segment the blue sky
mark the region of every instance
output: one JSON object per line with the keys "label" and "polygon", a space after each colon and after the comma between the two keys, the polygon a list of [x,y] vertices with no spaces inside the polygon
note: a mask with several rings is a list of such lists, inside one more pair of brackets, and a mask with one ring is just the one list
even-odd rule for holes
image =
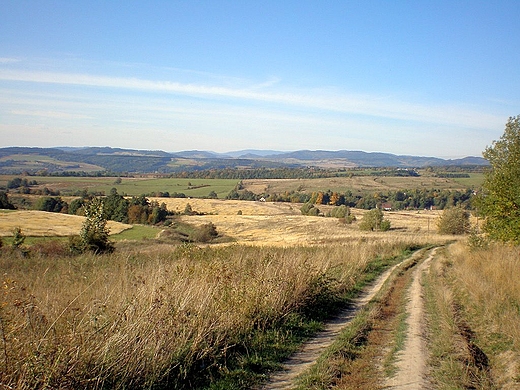
{"label": "blue sky", "polygon": [[502,135],[508,117],[520,114],[520,28],[518,24],[520,1],[228,1],[3,1],[0,14],[0,146],[105,146],[172,151],[199,149],[221,152],[246,149],[295,150],[359,150],[451,158],[481,154],[485,147]]}

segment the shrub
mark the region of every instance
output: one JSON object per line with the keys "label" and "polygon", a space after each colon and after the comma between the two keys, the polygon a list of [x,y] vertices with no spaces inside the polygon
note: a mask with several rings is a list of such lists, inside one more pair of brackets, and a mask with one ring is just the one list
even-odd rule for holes
{"label": "shrub", "polygon": [[24,242],[26,237],[24,235],[19,227],[18,227],[13,230],[13,237],[12,246],[15,248],[20,248],[20,247]]}
{"label": "shrub", "polygon": [[376,208],[369,211],[365,213],[359,226],[361,230],[370,231],[368,230],[375,231],[388,231],[391,225],[390,221],[383,219],[383,213],[380,209]]}
{"label": "shrub", "polygon": [[61,212],[63,209],[68,207],[67,203],[63,201],[60,197],[41,197],[37,202],[35,206],[35,210],[50,212]]}
{"label": "shrub", "polygon": [[317,216],[320,214],[320,210],[316,207],[315,207],[313,203],[309,202],[307,202],[302,206],[300,210],[303,216],[304,215],[313,216]]}
{"label": "shrub", "polygon": [[460,235],[468,232],[470,227],[469,218],[469,212],[459,207],[455,207],[451,208],[448,208],[444,210],[437,223],[439,233],[444,234]]}
{"label": "shrub", "polygon": [[103,214],[103,203],[97,198],[93,198],[85,207],[85,219],[80,233],[81,245],[80,249],[92,251],[96,253],[113,252],[114,248],[112,244],[109,240],[109,230],[106,226],[107,221]]}
{"label": "shrub", "polygon": [[7,193],[3,191],[0,191],[0,209],[15,209],[15,206],[9,201]]}
{"label": "shrub", "polygon": [[200,242],[205,243],[203,242],[208,242],[212,240],[218,236],[218,233],[214,224],[210,222],[210,223],[202,225],[191,234],[189,238],[191,241]]}
{"label": "shrub", "polygon": [[350,214],[350,209],[348,206],[344,205],[340,205],[340,206],[335,207],[329,212],[327,216],[338,218],[342,220],[342,222],[347,223],[351,223],[354,219]]}

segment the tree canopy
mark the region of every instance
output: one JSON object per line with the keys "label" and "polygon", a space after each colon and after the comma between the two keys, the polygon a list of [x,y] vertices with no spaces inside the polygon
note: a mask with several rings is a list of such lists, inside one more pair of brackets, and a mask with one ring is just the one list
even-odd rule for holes
{"label": "tree canopy", "polygon": [[479,211],[485,218],[483,229],[491,238],[503,241],[508,241],[518,244],[520,243],[520,115],[516,117],[510,117],[506,125],[504,133],[499,140],[495,141],[485,149],[483,156],[491,163],[491,170],[487,173],[483,186],[484,192],[479,203]]}

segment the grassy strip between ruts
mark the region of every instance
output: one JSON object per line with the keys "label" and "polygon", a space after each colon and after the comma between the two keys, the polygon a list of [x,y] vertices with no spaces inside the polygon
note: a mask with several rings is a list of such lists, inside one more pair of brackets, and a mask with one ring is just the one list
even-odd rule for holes
{"label": "grassy strip between ruts", "polygon": [[406,330],[405,319],[405,292],[411,280],[410,271],[417,263],[424,252],[419,251],[407,260],[390,276],[376,296],[364,307],[360,311],[342,333],[338,339],[318,360],[316,364],[298,378],[298,389],[328,389],[332,387],[339,389],[374,389],[381,388],[385,378],[389,373],[397,352],[402,348],[403,335]]}

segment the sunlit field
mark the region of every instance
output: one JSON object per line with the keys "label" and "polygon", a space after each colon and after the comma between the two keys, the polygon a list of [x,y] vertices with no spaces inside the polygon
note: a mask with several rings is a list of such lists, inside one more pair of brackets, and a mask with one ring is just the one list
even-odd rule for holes
{"label": "sunlit field", "polygon": [[[57,213],[51,213],[42,211],[22,210],[20,211],[0,212],[0,236],[6,237],[12,235],[13,229],[20,228],[25,236],[50,237],[60,236],[61,237],[75,235],[79,234],[84,218],[80,216]],[[113,221],[108,221],[107,225],[113,235],[128,229],[132,228],[132,225],[124,224]]]}
{"label": "sunlit field", "polygon": [[[436,222],[441,212],[432,210],[385,212],[385,218],[391,222],[391,232],[361,232],[358,225],[366,210],[351,209],[356,219],[352,224],[347,224],[336,218],[303,216],[299,210],[302,204],[222,200],[175,198],[149,198],[165,204],[169,210],[182,213],[188,203],[195,212],[205,215],[181,216],[181,220],[196,225],[202,225],[210,222],[215,225],[219,233],[234,242],[261,245],[309,245],[339,242],[353,238],[370,237],[380,237],[384,239],[397,236],[407,238],[435,241],[448,239],[436,233]],[[0,236],[8,237],[12,235],[13,229],[19,227],[26,236],[67,236],[79,234],[83,220],[82,217],[64,214],[22,210],[0,214]],[[108,225],[112,236],[127,230],[133,226],[109,221]],[[325,213],[331,206],[319,206]],[[132,236],[131,232],[125,233],[128,237]]]}

